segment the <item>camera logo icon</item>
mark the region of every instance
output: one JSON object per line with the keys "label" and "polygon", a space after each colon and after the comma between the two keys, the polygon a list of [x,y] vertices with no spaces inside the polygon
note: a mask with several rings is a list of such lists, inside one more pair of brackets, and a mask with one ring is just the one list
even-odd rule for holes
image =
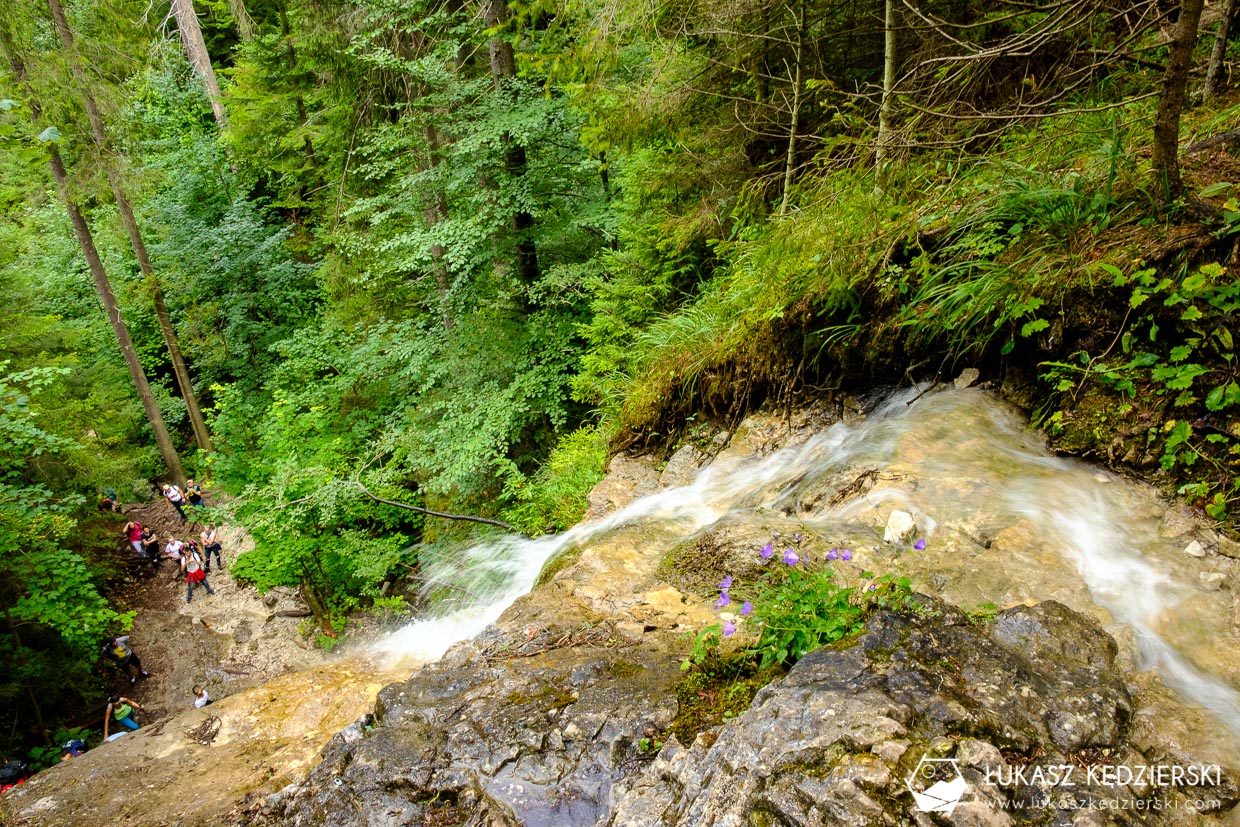
{"label": "camera logo icon", "polygon": [[961,773],[956,758],[931,758],[923,756],[919,762],[906,779],[906,786],[914,798],[918,810],[925,813],[938,813],[949,817],[967,790],[967,783]]}

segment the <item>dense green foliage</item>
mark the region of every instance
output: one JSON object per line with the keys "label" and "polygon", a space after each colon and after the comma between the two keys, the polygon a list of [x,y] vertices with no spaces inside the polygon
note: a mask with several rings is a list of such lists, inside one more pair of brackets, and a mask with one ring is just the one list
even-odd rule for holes
{"label": "dense green foliage", "polygon": [[[233,571],[261,587],[300,586],[326,629],[366,602],[416,591],[421,556],[493,529],[426,516],[427,509],[497,518],[533,535],[578,521],[610,450],[670,448],[704,417],[730,428],[752,407],[850,384],[946,377],[963,364],[1045,380],[1031,397],[1065,449],[1162,468],[1189,499],[1233,520],[1240,393],[1231,331],[1240,215],[1231,186],[1240,169],[1226,143],[1185,163],[1190,198],[1169,204],[1147,161],[1163,59],[1159,6],[927,2],[899,11],[894,88],[884,91],[884,4],[754,0],[650,6],[625,0],[467,3],[291,0],[245,3],[198,3],[228,122],[220,124],[160,5],[123,0],[79,0],[66,7],[83,73],[75,74],[42,1],[16,0],[0,22],[14,65],[0,66],[0,290],[5,526],[5,606],[53,652],[44,663],[12,641],[3,698],[79,659],[91,636],[126,621],[99,598],[100,556],[69,542],[102,486],[144,496],[163,470],[44,162],[53,143],[65,162],[155,395],[193,474],[209,478],[257,543]],[[153,308],[154,285],[139,269],[117,218],[109,178],[124,181],[216,445],[210,456],[192,452],[187,412]],[[1204,135],[1228,130],[1238,114],[1225,96],[1189,113]],[[111,136],[104,151],[94,144],[85,111],[89,90]],[[798,583],[796,594],[819,594],[821,583]]]}

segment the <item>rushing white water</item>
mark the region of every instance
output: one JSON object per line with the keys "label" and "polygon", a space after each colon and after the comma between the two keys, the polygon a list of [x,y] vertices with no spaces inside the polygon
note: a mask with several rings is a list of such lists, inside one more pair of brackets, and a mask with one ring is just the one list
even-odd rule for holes
{"label": "rushing white water", "polygon": [[[997,603],[1004,597],[986,591],[1002,589],[1043,599],[1080,586],[1116,622],[1131,629],[1141,667],[1157,668],[1163,681],[1240,735],[1240,694],[1220,677],[1209,674],[1165,638],[1166,614],[1196,592],[1171,569],[1178,549],[1158,534],[1158,516],[1150,513],[1151,492],[1079,462],[1051,457],[1020,416],[985,392],[944,390],[924,394],[911,388],[891,396],[864,418],[834,425],[804,443],[763,458],[720,460],[703,470],[693,483],[641,498],[597,523],[579,526],[560,535],[529,540],[508,538],[473,547],[427,572],[431,581],[448,582],[476,598],[469,607],[407,625],[380,644],[381,652],[419,662],[436,659],[454,642],[475,636],[532,586],[544,564],[556,554],[623,526],[651,525],[670,543],[690,537],[727,517],[776,512],[796,514],[801,524],[830,534],[836,526],[901,506],[916,515],[922,533],[954,550],[968,533],[950,528],[983,523],[995,528],[1023,524],[1046,555],[1024,571],[1013,568],[1010,576],[1032,582],[1008,584],[993,570],[980,590]],[[885,484],[833,507],[807,511],[799,504],[843,473],[880,468],[897,484]],[[906,550],[895,564],[917,573],[916,552]],[[917,484],[901,485],[904,477],[917,479]]]}

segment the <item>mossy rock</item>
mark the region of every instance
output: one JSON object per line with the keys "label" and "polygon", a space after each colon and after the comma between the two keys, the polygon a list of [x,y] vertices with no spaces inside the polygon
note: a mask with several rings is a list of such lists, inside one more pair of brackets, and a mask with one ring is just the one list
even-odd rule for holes
{"label": "mossy rock", "polygon": [[543,566],[534,585],[535,589],[553,580],[555,576],[577,562],[584,550],[579,544],[566,548],[548,560]]}

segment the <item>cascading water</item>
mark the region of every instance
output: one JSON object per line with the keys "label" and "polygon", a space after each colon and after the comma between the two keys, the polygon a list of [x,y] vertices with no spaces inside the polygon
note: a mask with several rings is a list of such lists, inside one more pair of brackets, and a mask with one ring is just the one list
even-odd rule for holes
{"label": "cascading water", "polygon": [[[473,547],[430,568],[428,577],[473,596],[469,606],[405,626],[379,645],[384,654],[422,662],[439,657],[452,643],[475,636],[532,586],[545,563],[556,555],[623,526],[647,525],[670,545],[685,540],[721,521],[780,512],[824,536],[864,537],[872,549],[871,568],[909,572],[918,586],[957,599],[963,594],[998,603],[1083,595],[1108,613],[1114,630],[1130,629],[1139,668],[1156,668],[1165,682],[1240,736],[1240,692],[1199,663],[1236,664],[1235,647],[1226,620],[1204,634],[1205,644],[1177,646],[1174,614],[1183,606],[1211,598],[1185,583],[1192,572],[1175,570],[1186,563],[1175,542],[1159,535],[1161,512],[1151,491],[1078,462],[1051,457],[1018,414],[986,392],[908,389],[889,397],[864,418],[834,425],[804,443],[763,458],[723,458],[703,470],[692,484],[643,497],[600,521],[558,535],[529,540],[507,538]],[[893,506],[912,512],[931,546],[925,553],[879,543],[883,522]],[[879,471],[884,481],[869,491],[827,506],[837,498],[815,496],[856,472]],[[1007,541],[990,551],[975,535],[1002,536],[1019,525],[1024,544]]]}

